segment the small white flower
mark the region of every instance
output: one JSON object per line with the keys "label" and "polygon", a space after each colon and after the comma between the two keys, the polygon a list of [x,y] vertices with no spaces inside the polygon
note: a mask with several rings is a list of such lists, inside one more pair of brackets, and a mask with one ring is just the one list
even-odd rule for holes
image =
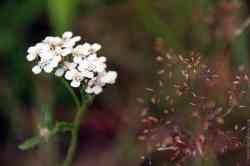
{"label": "small white flower", "polygon": [[58,77],[62,77],[65,71],[64,68],[58,68],[55,73],[56,76]]}
{"label": "small white flower", "polygon": [[91,94],[96,94],[96,95],[100,94],[103,90],[103,89],[102,87],[106,84],[104,84],[99,81],[101,79],[97,78],[100,76],[98,76],[88,82],[87,87],[85,90],[86,93]]}
{"label": "small white flower", "polygon": [[65,61],[62,66],[63,67],[58,68],[55,73],[55,75],[59,77],[63,76],[63,74],[64,74],[66,70],[71,70],[76,68],[77,64],[73,63],[72,63]]}
{"label": "small white flower", "polygon": [[70,54],[71,54],[73,49],[71,48],[66,48],[56,47],[54,51],[55,54],[59,56],[63,56],[64,57]]}
{"label": "small white flower", "polygon": [[101,82],[109,84],[114,84],[116,80],[117,76],[117,72],[113,71],[108,71],[110,72],[105,73],[105,75],[104,75],[100,78],[101,80]]}
{"label": "small white flower", "polygon": [[51,46],[58,46],[62,44],[63,44],[63,40],[59,37],[54,37],[48,36],[50,37],[46,37],[43,42],[49,44]]}
{"label": "small white flower", "polygon": [[81,40],[81,38],[82,37],[78,36],[73,37],[73,33],[71,32],[66,32],[62,35],[63,43],[62,47],[67,48],[73,48],[77,42]]}
{"label": "small white flower", "polygon": [[62,36],[62,38],[58,37],[54,37],[50,36],[45,38],[43,41],[43,43],[47,43],[45,44],[49,45],[50,49],[55,50],[57,54],[60,54],[62,56],[66,56],[72,53],[73,49],[73,48],[77,42],[81,40],[81,38],[82,37],[78,36],[73,37],[73,33],[71,32],[65,32]]}
{"label": "small white flower", "polygon": [[103,57],[98,58],[95,54],[91,55],[86,58],[80,62],[78,69],[83,72],[88,71],[96,73],[103,72],[104,72],[106,68],[106,64],[104,62],[107,60]]}
{"label": "small white flower", "polygon": [[76,88],[79,87],[81,82],[77,80],[72,80],[71,85],[70,83],[71,86]]}
{"label": "small white flower", "polygon": [[35,74],[39,74],[42,70],[40,66],[38,65],[37,65],[32,68],[32,72]]}
{"label": "small white flower", "polygon": [[86,51],[86,46],[85,45],[87,44],[83,44],[81,45],[77,45],[74,49],[73,53],[80,56],[83,55],[84,55],[85,49]]}
{"label": "small white flower", "polygon": [[84,43],[86,44],[83,44],[83,46],[85,49],[84,48],[83,54],[88,55],[92,54],[96,54],[101,48],[101,45],[96,43],[92,44],[92,45],[88,43]]}
{"label": "small white flower", "polygon": [[75,56],[73,59],[74,63],[80,64],[82,62],[83,58],[79,56]]}
{"label": "small white flower", "polygon": [[36,45],[29,48],[27,52],[28,52],[28,55],[26,57],[28,61],[32,61],[36,59],[41,53],[49,51],[49,47],[45,44],[40,43],[36,44]]}
{"label": "small white flower", "polygon": [[43,68],[43,70],[47,73],[51,73],[53,70],[54,69],[52,65],[45,65]]}
{"label": "small white flower", "polygon": [[67,70],[71,70],[75,68],[76,68],[77,64],[72,62],[69,62],[65,61],[64,64],[65,69]]}
{"label": "small white flower", "polygon": [[96,77],[89,81],[87,87],[85,91],[87,92],[85,93],[92,94],[96,94],[96,95],[101,93],[103,89],[103,87],[107,84],[114,84],[116,80],[117,76],[117,73],[114,71],[110,71],[106,72],[103,72],[98,74],[97,77]]}
{"label": "small white flower", "polygon": [[76,63],[79,63],[81,59],[89,55],[94,54],[94,55],[101,49],[101,45],[96,43],[92,44],[92,45],[88,43],[84,43],[83,45],[78,45],[73,51],[73,56],[78,57],[75,60]]}
{"label": "small white flower", "polygon": [[39,57],[42,59],[49,59],[54,58],[52,57],[56,55],[54,51],[51,50],[45,51],[44,50],[40,52]]}
{"label": "small white flower", "polygon": [[79,36],[74,37],[72,32],[65,32],[61,37],[57,37],[50,36],[46,37],[43,41],[33,46],[28,49],[28,54],[25,58],[29,61],[36,61],[37,64],[31,69],[34,74],[38,74],[43,71],[49,73],[55,71],[54,74],[59,77],[64,76],[65,79],[71,81],[70,85],[75,88],[80,86],[82,81],[87,85],[85,92],[91,94],[99,94],[103,91],[103,87],[107,84],[114,84],[117,77],[117,73],[113,71],[106,71],[106,57],[97,57],[97,52],[101,49],[101,45],[96,43],[90,44],[86,42],[81,45],[75,45],[82,38]]}
{"label": "small white flower", "polygon": [[74,87],[79,87],[81,82],[84,78],[83,74],[81,73],[76,69],[74,69],[67,71],[65,74],[65,79],[70,80],[71,80],[71,86]]}
{"label": "small white flower", "polygon": [[51,73],[54,69],[55,68],[56,68],[61,60],[61,57],[59,56],[53,56],[49,58],[41,58],[41,59],[38,63],[38,64],[42,70],[43,69],[46,73]]}
{"label": "small white flower", "polygon": [[74,33],[67,31],[69,32],[64,32],[62,36],[64,40],[65,39],[69,39],[72,38],[73,34]]}
{"label": "small white flower", "polygon": [[96,53],[98,51],[103,47],[99,44],[97,43],[93,43],[95,44],[92,44],[90,52],[91,51],[92,51]]}
{"label": "small white flower", "polygon": [[27,52],[28,52],[28,55],[26,57],[28,61],[32,61],[35,60],[39,53],[37,48],[33,46],[29,48]]}
{"label": "small white flower", "polygon": [[96,85],[92,87],[88,86],[85,91],[85,92],[89,94],[93,94],[97,95],[101,93],[103,90],[102,86],[98,86]]}
{"label": "small white flower", "polygon": [[35,54],[28,54],[26,57],[28,61],[32,61],[36,59],[37,55]]}
{"label": "small white flower", "polygon": [[73,51],[73,55],[74,57],[73,59],[75,63],[81,63],[81,62],[85,57],[89,55],[88,50],[89,43],[88,45],[88,43],[84,43],[86,44],[76,46]]}

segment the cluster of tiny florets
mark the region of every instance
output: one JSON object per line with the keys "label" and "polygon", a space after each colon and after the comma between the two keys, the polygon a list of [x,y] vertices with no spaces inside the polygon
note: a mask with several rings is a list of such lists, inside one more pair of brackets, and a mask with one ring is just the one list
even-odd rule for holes
{"label": "cluster of tiny florets", "polygon": [[106,84],[114,84],[118,74],[114,71],[107,71],[106,58],[102,56],[100,57],[97,56],[97,52],[101,49],[101,45],[96,43],[93,44],[87,43],[77,45],[75,44],[81,40],[81,36],[76,36],[74,37],[72,32],[66,32],[60,37],[54,37],[50,36],[45,38],[42,42],[37,43],[36,45],[29,48],[27,57],[26,57],[28,61],[35,61],[38,63],[32,68],[33,74],[38,74],[43,71],[47,73],[51,73],[53,72],[56,76],[60,77],[64,76],[65,79],[71,81],[70,85],[75,88],[80,86],[82,81],[86,87],[85,92],[91,94],[98,94],[102,92],[103,88]]}
{"label": "cluster of tiny florets", "polygon": [[[153,165],[151,158],[165,155],[167,163],[172,163],[175,165],[187,165],[189,161],[198,157],[205,157],[211,149],[217,155],[223,155],[230,151],[236,151],[244,146],[240,133],[248,128],[247,126],[235,125],[234,130],[226,130],[220,127],[225,123],[225,117],[229,116],[235,111],[244,111],[249,107],[248,100],[250,95],[248,94],[250,86],[249,75],[244,66],[240,66],[236,74],[230,72],[230,83],[221,90],[216,87],[224,81],[224,73],[221,72],[221,69],[212,64],[206,59],[204,59],[200,53],[192,52],[187,55],[182,55],[164,46],[164,42],[158,41],[156,49],[158,54],[155,59],[159,68],[156,73],[157,75],[155,83],[149,87],[145,88],[147,95],[145,98],[139,97],[137,99],[138,103],[142,105],[140,129],[138,133],[138,140],[146,145],[146,151],[142,156],[144,164]],[[190,128],[183,125],[183,123],[189,123],[193,120],[197,122],[195,132],[190,132]],[[180,116],[185,106],[188,112],[184,116]],[[214,94],[219,95],[220,97],[215,96]]]}

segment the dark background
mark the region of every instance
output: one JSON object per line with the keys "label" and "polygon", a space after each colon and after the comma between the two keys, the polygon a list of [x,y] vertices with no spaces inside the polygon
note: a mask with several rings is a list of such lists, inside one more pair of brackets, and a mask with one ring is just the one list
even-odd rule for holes
{"label": "dark background", "polygon": [[[80,141],[76,165],[105,166],[140,165],[142,161],[139,154],[139,145],[135,143],[139,117],[137,116],[140,109],[135,98],[144,96],[144,89],[152,84],[155,79],[156,65],[154,61],[156,54],[154,48],[155,41],[160,38],[166,43],[167,47],[172,48],[183,54],[193,51],[201,52],[204,57],[223,63],[229,62],[231,67],[243,64],[249,68],[249,39],[248,30],[235,40],[231,35],[249,15],[250,1],[202,0],[62,0],[0,0],[0,7],[0,142],[0,166],[45,166],[57,161],[62,161],[67,147],[68,135],[62,135],[50,144],[27,151],[18,150],[17,146],[26,139],[37,133],[39,112],[45,104],[54,113],[55,119],[70,121],[74,110],[72,99],[61,83],[55,79],[44,74],[35,76],[31,71],[32,65],[26,61],[26,52],[28,47],[40,41],[48,35],[60,35],[65,31],[72,31],[77,35],[81,35],[85,41],[101,43],[103,48],[99,54],[107,57],[110,68],[116,70],[119,74],[117,82],[114,86],[107,87],[103,93],[97,97],[87,114],[81,128]],[[226,128],[231,129],[235,123],[244,124],[250,114],[237,113],[227,121]],[[226,45],[230,45],[230,56],[224,57],[221,53]]]}

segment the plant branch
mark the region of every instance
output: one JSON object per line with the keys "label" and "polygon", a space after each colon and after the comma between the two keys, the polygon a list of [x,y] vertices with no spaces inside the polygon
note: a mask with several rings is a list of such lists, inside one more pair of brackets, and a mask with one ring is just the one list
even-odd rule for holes
{"label": "plant branch", "polygon": [[74,122],[74,127],[71,131],[71,139],[69,147],[67,154],[67,156],[63,164],[63,166],[71,166],[72,163],[75,156],[77,146],[78,142],[79,131],[80,129],[81,121],[85,112],[86,112],[87,107],[92,103],[94,97],[89,95],[85,95],[85,100],[82,101],[82,105],[81,106],[78,110],[78,113],[77,111],[73,124]]}

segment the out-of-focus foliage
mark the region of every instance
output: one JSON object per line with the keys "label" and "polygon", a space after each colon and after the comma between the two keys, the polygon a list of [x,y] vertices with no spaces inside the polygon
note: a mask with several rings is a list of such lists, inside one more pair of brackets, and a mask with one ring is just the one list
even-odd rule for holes
{"label": "out-of-focus foliage", "polygon": [[[25,58],[27,48],[48,35],[58,35],[67,30],[71,30],[76,33],[93,42],[100,41],[104,48],[102,53],[110,59],[111,66],[119,71],[119,80],[116,87],[105,90],[104,94],[97,98],[93,107],[88,113],[81,132],[80,147],[77,162],[81,165],[140,165],[142,161],[138,152],[142,151],[134,138],[138,124],[138,105],[134,100],[144,92],[144,87],[151,86],[156,78],[155,70],[157,66],[153,61],[155,55],[154,40],[159,38],[164,40],[168,48],[172,48],[177,52],[184,54],[191,51],[200,51],[212,64],[219,63],[221,73],[231,73],[230,67],[244,64],[249,71],[249,37],[247,28],[239,37],[231,40],[231,30],[242,24],[249,14],[248,1],[202,0],[24,0],[1,0],[0,5],[0,17],[1,21],[0,30],[0,117],[1,121],[0,130],[0,165],[46,165],[40,160],[47,161],[48,157],[52,161],[64,154],[68,141],[67,128],[75,127],[66,123],[61,124],[60,120],[71,120],[75,105],[61,83],[52,77],[40,76],[34,76],[31,72],[31,66],[27,63]],[[58,133],[67,136],[62,140],[56,140],[47,146],[33,149],[38,154],[20,152],[17,145],[35,133],[41,121],[44,105],[48,105],[48,110],[54,112],[54,119],[44,118],[45,126],[52,129],[58,128]],[[244,124],[249,115],[248,112],[239,112],[228,118],[224,127],[230,129],[237,123]],[[205,161],[197,159],[193,165],[214,165],[220,162],[229,166],[227,157],[216,158],[212,155],[211,160]],[[22,146],[23,149],[31,147],[37,143],[36,139]],[[180,111],[188,115],[188,109],[179,104]],[[54,151],[60,151],[59,155]]]}
{"label": "out-of-focus foliage", "polygon": [[71,29],[74,22],[74,21],[78,21],[75,18],[75,17],[79,10],[78,5],[79,7],[79,0],[73,0],[75,1],[69,0],[48,0],[48,7],[50,20],[54,30],[58,33],[60,34],[69,29]]}

